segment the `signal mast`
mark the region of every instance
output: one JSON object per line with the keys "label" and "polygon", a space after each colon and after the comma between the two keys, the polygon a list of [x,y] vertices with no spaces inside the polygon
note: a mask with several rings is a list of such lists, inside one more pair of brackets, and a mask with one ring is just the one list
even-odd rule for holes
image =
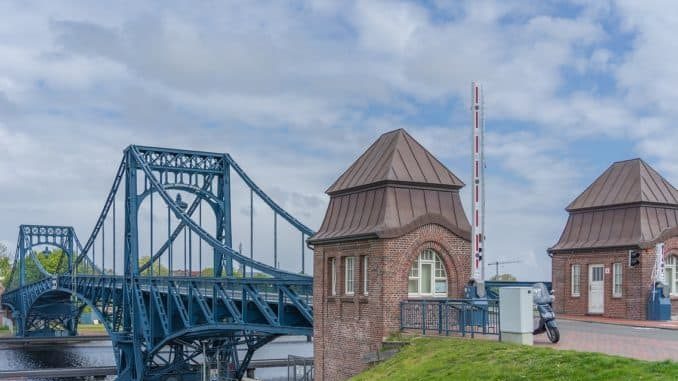
{"label": "signal mast", "polygon": [[471,276],[473,280],[483,282],[485,278],[484,269],[484,211],[485,203],[484,180],[484,155],[483,151],[484,137],[484,127],[483,102],[482,90],[479,82],[472,82],[472,119],[473,129],[472,138],[472,161],[473,165],[472,170],[472,232],[471,241],[472,247],[471,270],[472,268]]}

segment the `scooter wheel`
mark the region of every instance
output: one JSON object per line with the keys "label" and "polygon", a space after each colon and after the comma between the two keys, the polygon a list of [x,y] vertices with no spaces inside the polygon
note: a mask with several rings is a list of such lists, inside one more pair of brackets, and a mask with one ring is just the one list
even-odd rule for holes
{"label": "scooter wheel", "polygon": [[553,343],[557,343],[560,339],[560,335],[558,327],[551,327],[547,324],[545,328],[546,328],[546,333],[549,340]]}

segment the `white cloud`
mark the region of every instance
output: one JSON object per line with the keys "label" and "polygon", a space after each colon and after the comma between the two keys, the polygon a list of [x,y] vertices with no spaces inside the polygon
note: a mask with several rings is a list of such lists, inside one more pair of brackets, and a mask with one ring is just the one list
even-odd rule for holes
{"label": "white cloud", "polygon": [[[13,240],[18,222],[73,223],[84,236],[100,209],[123,148],[130,143],[172,146],[231,153],[257,182],[312,227],[319,226],[324,210],[322,191],[382,132],[403,126],[464,179],[468,172],[466,113],[470,80],[480,80],[485,87],[488,134],[488,218],[491,255],[504,256],[503,248],[514,247],[530,255],[518,275],[538,274],[547,278],[549,262],[541,253],[557,239],[566,216],[562,209],[586,184],[592,159],[572,155],[568,149],[586,139],[621,139],[634,145],[635,153],[648,157],[676,184],[678,171],[672,152],[678,138],[673,125],[678,84],[678,72],[667,54],[675,50],[669,30],[676,30],[676,20],[661,8],[634,3],[579,2],[579,15],[560,15],[558,5],[492,1],[438,2],[428,8],[416,2],[340,2],[312,1],[303,4],[267,3],[129,4],[103,7],[92,3],[41,4],[28,8],[19,3],[0,3],[0,13],[8,16],[0,28],[0,187],[3,197],[0,239]],[[621,53],[608,43],[617,37],[602,22],[618,18],[625,33],[634,34],[630,50]],[[617,87],[601,96],[594,76],[610,76]],[[565,70],[593,80],[589,83],[568,84]]]}

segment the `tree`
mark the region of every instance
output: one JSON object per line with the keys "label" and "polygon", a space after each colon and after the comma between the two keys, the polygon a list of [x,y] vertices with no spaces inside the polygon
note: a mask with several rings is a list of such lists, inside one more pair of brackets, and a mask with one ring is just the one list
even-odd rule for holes
{"label": "tree", "polygon": [[[66,273],[68,270],[68,258],[65,252],[61,248],[57,248],[50,251],[45,251],[33,252],[33,256],[37,259],[43,268],[50,274],[54,275]],[[25,258],[26,283],[29,284],[44,278],[45,276],[40,270],[38,266],[28,253]]]}
{"label": "tree", "polygon": [[[153,276],[166,276],[169,274],[169,270],[166,267],[162,266],[158,258],[152,265],[152,272]],[[146,264],[150,261],[150,257],[148,255],[143,257],[139,258],[139,265],[140,267]],[[141,272],[141,275],[147,276],[152,274],[149,268]]]}
{"label": "tree", "polygon": [[516,281],[517,279],[516,277],[510,274],[506,273],[507,274],[501,274],[492,276],[490,280],[493,281]]}
{"label": "tree", "polygon": [[12,263],[9,257],[9,251],[7,247],[4,243],[0,242],[0,284],[5,284],[5,282],[9,281],[9,277],[12,269]]}

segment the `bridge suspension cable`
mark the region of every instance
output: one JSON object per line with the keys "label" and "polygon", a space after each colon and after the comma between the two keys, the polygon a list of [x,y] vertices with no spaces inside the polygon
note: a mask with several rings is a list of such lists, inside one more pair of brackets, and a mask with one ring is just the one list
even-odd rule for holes
{"label": "bridge suspension cable", "polygon": [[[137,162],[139,167],[146,176],[154,189],[165,202],[174,215],[197,235],[215,249],[246,266],[250,268],[252,276],[254,270],[260,271],[271,276],[287,278],[297,278],[302,279],[307,277],[281,270],[271,266],[256,261],[252,258],[245,257],[240,253],[225,245],[213,237],[200,226],[199,226],[182,210],[178,206],[153,174],[151,169],[145,161],[136,146],[131,146],[130,148]],[[271,205],[279,206],[271,201]],[[270,200],[267,195],[260,193]],[[254,188],[252,192],[257,192]],[[255,184],[249,180],[252,185]],[[253,239],[251,242],[253,248]],[[169,258],[172,259],[171,253]],[[294,218],[293,221],[298,221]]]}

